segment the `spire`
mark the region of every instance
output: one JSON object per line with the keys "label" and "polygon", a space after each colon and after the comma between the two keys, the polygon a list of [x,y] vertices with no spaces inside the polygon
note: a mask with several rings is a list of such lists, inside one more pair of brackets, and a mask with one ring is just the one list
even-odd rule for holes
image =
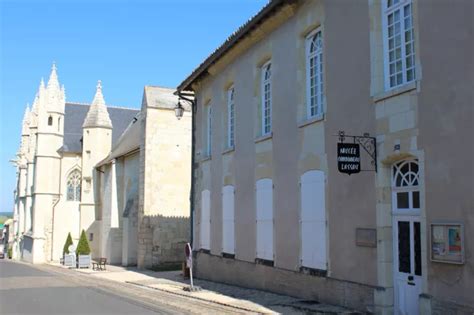
{"label": "spire", "polygon": [[30,111],[29,104],[27,104],[27,107],[26,107],[22,123],[22,135],[28,135],[30,119]]}
{"label": "spire", "polygon": [[82,128],[93,127],[97,127],[112,128],[112,124],[110,119],[102,92],[102,87],[100,79],[97,85],[96,93],[85,120]]}
{"label": "spire", "polygon": [[55,62],[53,62],[53,63],[50,76],[48,83],[48,90],[53,89],[58,89],[58,91],[60,87],[57,74],[57,70]]}

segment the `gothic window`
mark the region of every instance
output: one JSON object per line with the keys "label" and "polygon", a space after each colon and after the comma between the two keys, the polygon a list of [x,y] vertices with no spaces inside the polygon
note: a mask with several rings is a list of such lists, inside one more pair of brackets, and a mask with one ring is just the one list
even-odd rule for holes
{"label": "gothic window", "polygon": [[74,170],[69,176],[67,182],[67,201],[80,201],[81,191],[81,175],[79,171],[78,170]]}
{"label": "gothic window", "polygon": [[53,122],[53,120],[52,116],[49,116],[48,121],[48,126],[52,126]]}

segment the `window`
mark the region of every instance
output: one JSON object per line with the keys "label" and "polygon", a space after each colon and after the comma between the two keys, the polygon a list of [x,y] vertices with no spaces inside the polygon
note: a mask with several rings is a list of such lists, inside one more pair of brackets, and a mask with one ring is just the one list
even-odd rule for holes
{"label": "window", "polygon": [[49,116],[48,119],[48,126],[52,126],[53,122],[53,120],[52,116]]}
{"label": "window", "polygon": [[210,219],[210,190],[205,190],[201,192],[201,211],[200,234],[200,244],[202,249],[210,249],[210,230],[211,226]]}
{"label": "window", "polygon": [[207,155],[210,156],[211,156],[212,143],[212,109],[210,105],[208,105],[207,110]]}
{"label": "window", "polygon": [[386,80],[386,84],[387,90],[415,80],[415,58],[413,21],[411,0],[386,0],[383,7],[384,31],[385,64]]}
{"label": "window", "polygon": [[268,179],[261,179],[256,182],[256,199],[257,243],[257,250],[256,254],[257,258],[269,261],[274,261],[273,252],[273,185],[272,180],[267,178]]}
{"label": "window", "polygon": [[307,101],[307,117],[310,118],[314,117],[322,113],[323,107],[323,68],[322,57],[323,59],[322,38],[321,31],[315,31],[306,38],[306,79]]}
{"label": "window", "polygon": [[79,171],[78,170],[74,170],[69,176],[67,182],[67,201],[80,201],[81,191],[81,175]]}
{"label": "window", "polygon": [[323,270],[327,270],[326,225],[325,190],[325,175],[323,171],[317,170],[312,170],[305,173],[301,176],[300,196],[301,200],[301,266],[309,268]]}
{"label": "window", "polygon": [[234,236],[235,232],[234,223],[234,188],[231,184],[223,187],[222,192],[223,222],[222,253],[233,254],[235,253],[235,243]]}
{"label": "window", "polygon": [[228,142],[227,144],[229,148],[233,148],[235,143],[234,138],[235,119],[234,108],[234,88],[232,87],[228,90],[227,94],[228,110]]}
{"label": "window", "polygon": [[262,116],[262,135],[270,134],[272,126],[271,125],[271,114],[272,108],[271,110],[272,105],[271,92],[271,63],[267,62],[263,67],[262,65],[261,84],[262,106],[261,112]]}
{"label": "window", "polygon": [[417,160],[408,160],[397,163],[393,167],[392,178],[393,200],[396,211],[408,211],[411,213],[419,211],[420,207],[419,178],[419,168]]}

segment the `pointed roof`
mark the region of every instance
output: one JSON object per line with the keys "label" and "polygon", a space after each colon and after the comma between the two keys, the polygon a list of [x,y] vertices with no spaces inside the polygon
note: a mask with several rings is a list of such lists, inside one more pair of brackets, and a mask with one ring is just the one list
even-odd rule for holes
{"label": "pointed roof", "polygon": [[91,127],[95,127],[112,128],[112,124],[110,119],[102,92],[102,87],[100,79],[97,85],[96,93],[93,100],[86,117],[83,126],[83,128]]}
{"label": "pointed roof", "polygon": [[57,72],[57,70],[55,62],[53,62],[51,72],[47,86],[48,90],[52,89],[56,89],[59,90],[60,88]]}
{"label": "pointed roof", "polygon": [[22,123],[22,135],[28,135],[29,131],[28,129],[30,121],[30,111],[29,104],[27,104],[27,107],[26,107]]}

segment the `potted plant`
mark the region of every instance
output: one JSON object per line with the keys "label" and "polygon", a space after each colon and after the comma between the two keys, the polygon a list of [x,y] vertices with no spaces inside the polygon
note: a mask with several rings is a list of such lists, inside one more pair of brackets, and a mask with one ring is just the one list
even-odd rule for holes
{"label": "potted plant", "polygon": [[77,263],[77,267],[80,268],[89,268],[91,263],[91,257],[90,252],[91,252],[87,238],[84,230],[82,230],[82,231],[76,251],[77,256],[78,258]]}
{"label": "potted plant", "polygon": [[74,251],[71,252],[74,246],[73,243],[72,238],[70,233],[69,232],[65,243],[63,249],[63,264],[68,267],[74,267],[76,259]]}

